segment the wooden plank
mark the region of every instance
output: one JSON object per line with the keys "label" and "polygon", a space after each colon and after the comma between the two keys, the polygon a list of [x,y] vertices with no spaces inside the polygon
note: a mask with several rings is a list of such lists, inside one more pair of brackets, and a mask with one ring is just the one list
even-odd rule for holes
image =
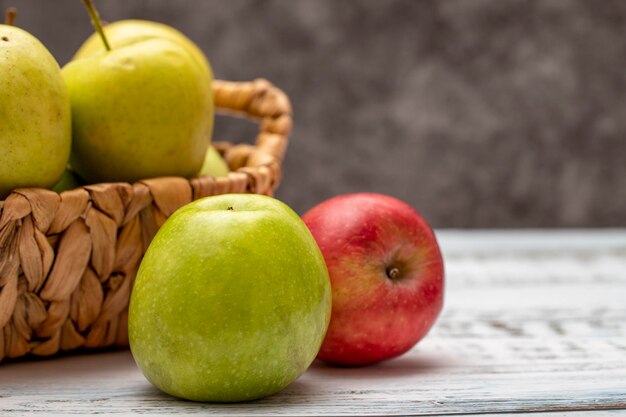
{"label": "wooden plank", "polygon": [[231,405],[200,404],[176,400],[157,391],[140,375],[127,351],[66,357],[45,361],[30,361],[0,365],[0,415],[49,415],[86,414],[95,411],[107,415],[166,415],[170,414],[323,416],[328,415],[450,415],[536,412],[545,417],[589,415],[591,409],[594,416],[621,414],[626,407],[626,230],[612,231],[528,232],[464,232],[448,231],[438,233],[446,258],[447,280],[446,304],[441,319],[431,334],[411,352],[397,359],[370,368],[340,369],[317,363],[301,378],[278,395],[251,403]]}

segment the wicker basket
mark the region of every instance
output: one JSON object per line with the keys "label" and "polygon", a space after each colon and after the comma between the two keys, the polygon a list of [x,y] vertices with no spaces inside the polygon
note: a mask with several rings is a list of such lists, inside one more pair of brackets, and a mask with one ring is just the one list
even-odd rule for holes
{"label": "wicker basket", "polygon": [[168,177],[143,180],[133,184],[121,183],[89,185],[58,194],[47,190],[30,188],[14,190],[0,206],[0,359],[21,357],[28,354],[44,356],[80,348],[98,348],[127,345],[127,309],[133,281],[143,254],[159,227],[179,207],[201,197],[230,193],[253,193],[271,195],[279,183],[282,159],[292,124],[290,102],[284,93],[265,80],[250,82],[213,82],[216,110],[255,119],[261,126],[255,145],[215,143],[233,171],[223,178],[203,177],[191,179]]}

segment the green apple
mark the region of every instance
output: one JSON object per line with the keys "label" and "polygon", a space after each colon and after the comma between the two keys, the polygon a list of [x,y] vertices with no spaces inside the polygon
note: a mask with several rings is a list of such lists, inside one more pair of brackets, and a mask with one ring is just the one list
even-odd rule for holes
{"label": "green apple", "polygon": [[[160,38],[169,39],[176,42],[187,49],[202,65],[206,65],[209,71],[212,72],[210,66],[206,57],[200,48],[192,41],[182,33],[173,27],[157,22],[141,20],[123,20],[107,24],[103,29],[111,47],[115,49],[129,44],[138,42],[153,38]],[[104,53],[106,50],[104,45],[98,34],[94,33],[81,46],[74,56],[73,60],[75,60],[98,54]]]}
{"label": "green apple", "polygon": [[227,175],[230,171],[228,165],[219,153],[213,146],[209,146],[206,153],[203,165],[198,175],[201,176],[209,175],[214,177],[218,177]]}
{"label": "green apple", "polygon": [[[89,182],[123,181],[130,182],[145,178],[163,176],[177,176],[190,177],[196,175],[202,166],[213,125],[213,102],[209,66],[201,62],[195,54],[175,40],[157,37],[133,38],[116,47],[72,61],[63,68],[63,75],[68,87],[72,108],[73,140],[71,164],[80,177]],[[101,33],[104,45],[107,38]],[[100,29],[95,17],[96,29]]]}
{"label": "green apple", "polygon": [[317,244],[300,218],[285,204],[269,197],[248,194],[214,196],[195,201],[176,211],[163,225],[150,245],[139,269],[131,296],[129,312],[129,339],[132,353],[139,367],[150,382],[165,392],[175,396],[198,401],[227,402],[251,400],[274,394],[288,385],[306,370],[317,354],[329,323],[331,303],[331,291],[327,269]]}
{"label": "green apple", "polygon": [[52,187],[52,191],[55,191],[56,193],[60,193],[67,190],[71,190],[76,188],[83,184],[81,182],[74,172],[71,169],[67,168],[62,175],[58,182]]}
{"label": "green apple", "polygon": [[62,174],[67,164],[71,147],[71,118],[69,98],[58,63],[42,43],[27,32],[14,26],[0,25],[0,199],[5,198],[12,189],[20,187],[41,187],[48,188],[54,185]]}

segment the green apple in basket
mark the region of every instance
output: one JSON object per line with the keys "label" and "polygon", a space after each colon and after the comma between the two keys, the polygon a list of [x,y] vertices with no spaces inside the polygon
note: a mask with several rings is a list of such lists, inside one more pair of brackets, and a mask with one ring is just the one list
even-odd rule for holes
{"label": "green apple in basket", "polygon": [[224,176],[228,174],[230,170],[227,163],[222,157],[215,147],[209,146],[206,153],[203,165],[198,175],[201,176],[208,175],[216,177]]}
{"label": "green apple in basket", "polygon": [[71,122],[70,103],[59,65],[43,44],[28,32],[10,25],[0,25],[0,199],[4,199],[12,189],[20,187],[52,187],[63,173],[69,157],[71,145]]}
{"label": "green apple in basket", "polygon": [[208,197],[191,203],[179,209],[161,227],[144,256],[134,284],[129,307],[129,341],[134,358],[148,380],[162,390],[172,395],[192,400],[222,402],[251,400],[273,394],[295,380],[313,361],[321,345],[330,319],[331,293],[328,271],[318,246],[302,220],[286,204],[269,197],[250,194]]}
{"label": "green apple in basket", "polygon": [[[197,45],[178,30],[170,26],[157,22],[141,20],[123,20],[108,24],[102,28],[111,48],[117,48],[149,39],[160,38],[172,40],[182,46],[190,52],[200,64],[207,67],[208,71],[212,73],[211,67],[204,54]],[[106,52],[106,48],[98,34],[94,32],[82,45],[74,56],[73,60],[76,60]]]}
{"label": "green apple in basket", "polygon": [[52,191],[59,193],[64,191],[71,190],[83,185],[81,181],[76,174],[72,171],[70,167],[67,167],[57,183],[52,187]]}
{"label": "green apple in basket", "polygon": [[63,75],[67,84],[72,106],[74,140],[72,148],[71,164],[80,177],[89,182],[122,181],[132,182],[143,178],[163,176],[194,176],[200,171],[209,142],[213,125],[213,101],[211,85],[212,77],[208,63],[199,50],[194,50],[179,39],[155,36],[133,37],[110,45],[91,1],[83,0],[87,6],[103,46],[102,50],[84,52],[63,68]]}

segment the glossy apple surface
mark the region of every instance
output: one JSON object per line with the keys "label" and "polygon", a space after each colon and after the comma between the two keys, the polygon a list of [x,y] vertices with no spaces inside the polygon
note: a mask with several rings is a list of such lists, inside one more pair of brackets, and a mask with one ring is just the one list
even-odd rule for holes
{"label": "glossy apple surface", "polygon": [[257,195],[225,195],[201,199],[179,209],[163,225],[152,242],[141,264],[132,293],[129,312],[129,339],[133,356],[147,379],[166,393],[182,398],[201,401],[226,402],[250,400],[270,395],[284,388],[304,372],[315,358],[323,339],[330,318],[331,290],[327,269],[320,251],[306,226],[289,207],[275,199]]}
{"label": "glossy apple surface", "polygon": [[379,194],[364,193],[339,196],[323,202],[302,217],[318,243],[328,266],[333,292],[333,306],[330,326],[319,354],[318,358],[329,363],[350,366],[367,365],[400,355],[408,350],[424,337],[436,320],[442,308],[444,291],[444,275],[442,255],[432,230],[426,222],[413,208],[397,199]]}
{"label": "glossy apple surface", "polygon": [[68,161],[71,145],[71,121],[70,102],[58,63],[42,43],[26,31],[12,26],[0,25],[0,200],[6,197],[12,189],[20,187],[51,187],[58,181],[64,171]]}

